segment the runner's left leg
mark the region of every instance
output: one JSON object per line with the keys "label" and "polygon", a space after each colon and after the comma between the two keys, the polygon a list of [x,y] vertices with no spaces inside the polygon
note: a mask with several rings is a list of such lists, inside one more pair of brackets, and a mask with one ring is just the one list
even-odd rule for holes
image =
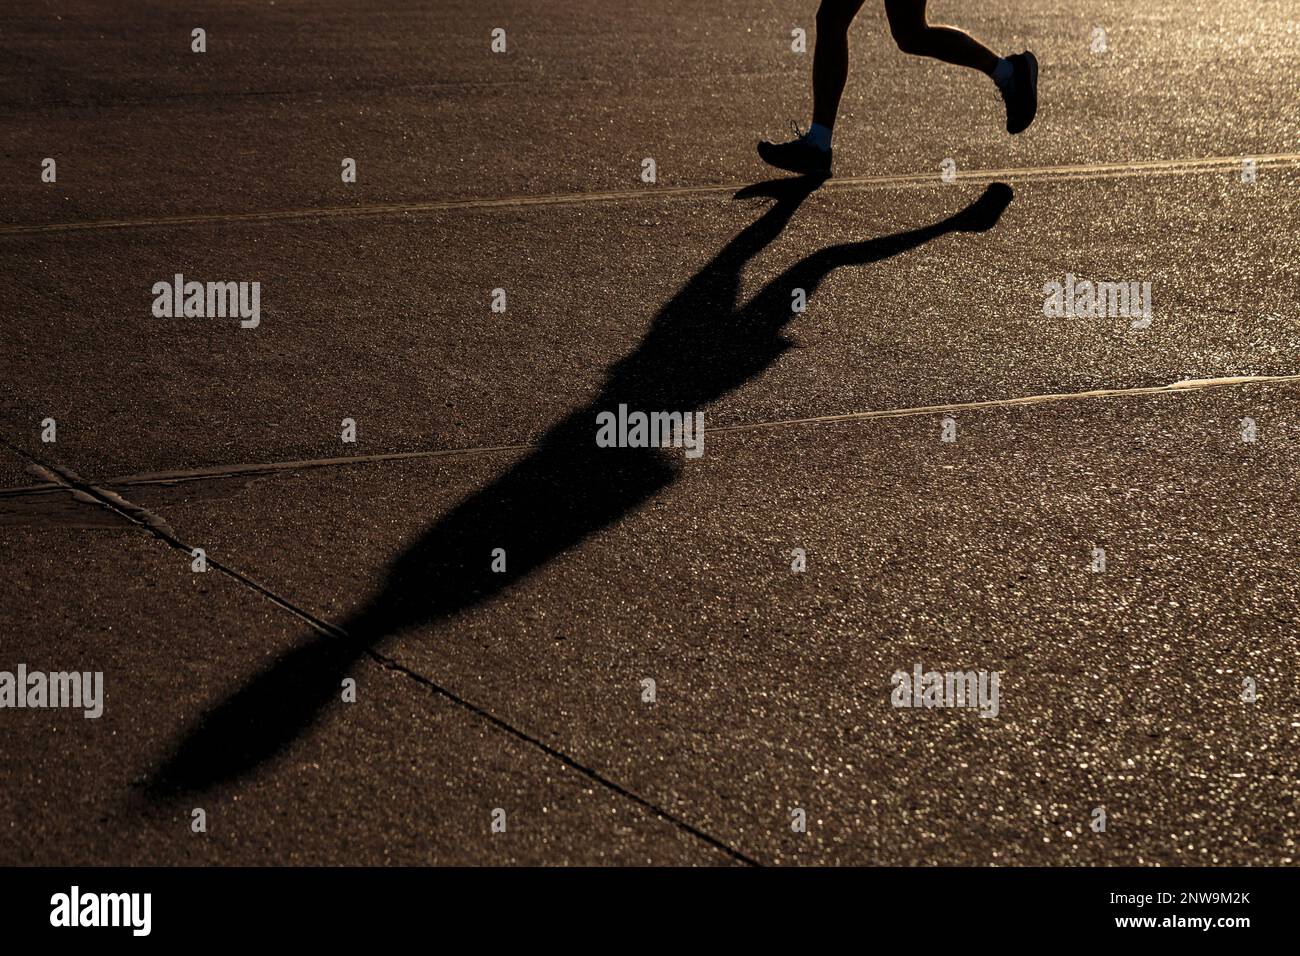
{"label": "runner's left leg", "polygon": [[776,167],[808,175],[830,175],[832,155],[832,130],[848,74],[848,29],[866,0],[822,0],[816,14],[816,35],[813,70],[813,120],[807,133],[797,133],[793,141],[783,143],[759,142],[758,151],[764,161]]}
{"label": "runner's left leg", "polygon": [[866,0],[822,0],[816,15],[816,36],[813,69],[813,122],[830,129],[834,126],[840,100],[847,81],[849,65],[848,31],[853,20]]}

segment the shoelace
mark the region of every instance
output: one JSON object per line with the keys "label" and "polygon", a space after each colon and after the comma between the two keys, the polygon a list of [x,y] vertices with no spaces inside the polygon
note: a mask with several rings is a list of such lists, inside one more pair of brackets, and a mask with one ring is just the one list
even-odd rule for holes
{"label": "shoelace", "polygon": [[806,138],[808,134],[800,128],[796,121],[790,120],[790,126],[794,134],[796,140],[802,140]]}

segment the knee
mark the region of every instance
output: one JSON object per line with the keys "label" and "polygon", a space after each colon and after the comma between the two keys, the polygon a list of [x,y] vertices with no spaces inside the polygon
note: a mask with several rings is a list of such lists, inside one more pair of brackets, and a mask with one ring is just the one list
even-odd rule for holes
{"label": "knee", "polygon": [[923,54],[925,46],[926,34],[928,29],[923,5],[919,6],[910,0],[890,0],[886,4],[886,12],[892,36],[901,52],[912,54]]}
{"label": "knee", "polygon": [[915,55],[923,55],[925,48],[925,36],[927,28],[923,21],[918,24],[912,23],[902,24],[891,22],[891,33],[900,51],[904,53]]}

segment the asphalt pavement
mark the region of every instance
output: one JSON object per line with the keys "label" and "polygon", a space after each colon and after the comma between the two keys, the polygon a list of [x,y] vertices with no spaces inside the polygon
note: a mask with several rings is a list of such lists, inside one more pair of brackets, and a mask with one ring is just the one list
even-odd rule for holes
{"label": "asphalt pavement", "polygon": [[[1286,3],[934,2],[929,17],[962,25],[1003,53],[1032,48],[1042,65],[1040,116],[1023,136],[1007,137],[987,79],[896,51],[878,3],[860,13],[830,182],[801,183],[760,165],[753,142],[807,122],[810,54],[791,51],[793,29],[814,35],[814,3],[443,3],[75,3],[5,12],[0,36],[0,233],[8,315],[0,371],[0,703],[5,671],[103,673],[103,712],[0,705],[0,864],[1292,864],[1296,853],[1300,709],[1294,670],[1300,625],[1300,319],[1300,122],[1294,13]],[[704,451],[596,447],[596,415],[619,407],[703,413]],[[156,283],[259,282],[259,321],[155,314]],[[897,674],[997,674],[997,698],[982,707],[897,707]],[[1088,281],[1148,290],[1151,314],[1049,314],[1049,288]]]}

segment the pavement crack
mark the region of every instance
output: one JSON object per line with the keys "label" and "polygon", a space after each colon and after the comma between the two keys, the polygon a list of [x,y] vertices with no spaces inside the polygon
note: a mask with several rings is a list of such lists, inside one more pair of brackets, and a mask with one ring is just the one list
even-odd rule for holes
{"label": "pavement crack", "polygon": [[70,469],[50,463],[43,463],[29,457],[18,448],[5,442],[8,448],[29,459],[28,472],[70,491],[74,499],[87,504],[97,504],[110,510],[134,524],[141,525],[155,532],[159,536],[175,542],[175,532],[160,516],[127,500],[111,490],[88,483]]}
{"label": "pavement crack", "polygon": [[490,712],[457,695],[445,687],[394,660],[369,649],[366,654],[386,668],[400,673],[476,715],[506,733],[540,750],[608,790],[635,803],[640,807],[690,835],[708,844],[738,862],[753,866],[762,866],[758,861],[653,802],[626,788],[560,750],[531,735]]}

